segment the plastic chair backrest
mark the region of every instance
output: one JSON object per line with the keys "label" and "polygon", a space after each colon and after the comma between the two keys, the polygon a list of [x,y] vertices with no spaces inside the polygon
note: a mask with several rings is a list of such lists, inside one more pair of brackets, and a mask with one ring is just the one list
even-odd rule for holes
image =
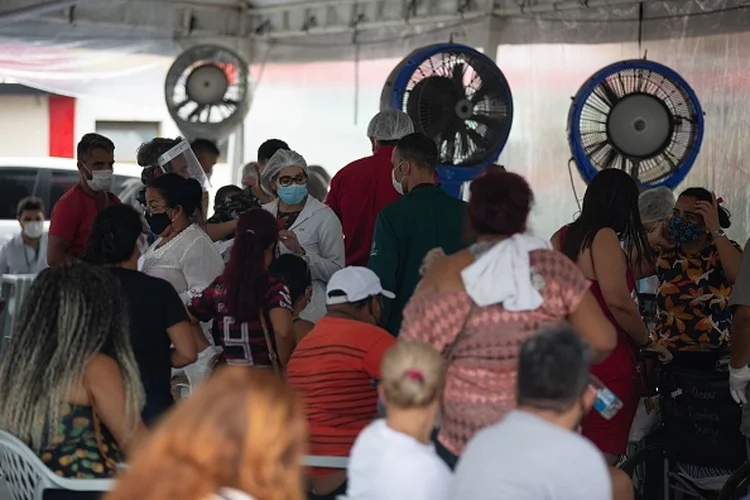
{"label": "plastic chair backrest", "polygon": [[69,479],[61,478],[53,473],[32,450],[16,437],[5,431],[0,431],[0,468],[13,500],[42,500],[44,490],[52,488],[75,491],[107,491],[112,488],[114,481],[107,479]]}

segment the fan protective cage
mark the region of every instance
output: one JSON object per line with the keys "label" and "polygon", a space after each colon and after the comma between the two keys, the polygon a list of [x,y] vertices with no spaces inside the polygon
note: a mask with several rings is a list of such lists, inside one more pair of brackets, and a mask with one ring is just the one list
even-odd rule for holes
{"label": "fan protective cage", "polygon": [[633,176],[641,187],[650,188],[664,186],[673,189],[682,182],[697,158],[704,135],[704,120],[702,108],[696,94],[687,82],[671,68],[652,61],[637,59],[617,62],[600,70],[589,78],[574,97],[568,116],[568,138],[573,158],[584,181],[588,183],[603,168],[621,168]]}
{"label": "fan protective cage", "polygon": [[198,137],[219,140],[226,138],[246,117],[249,111],[251,94],[248,66],[239,55],[225,47],[217,45],[198,45],[183,52],[175,60],[169,70],[165,82],[165,100],[170,114],[178,127],[185,136],[191,139]]}
{"label": "fan protective cage", "polygon": [[435,140],[438,145],[438,167],[460,167],[467,170],[479,170],[496,161],[508,139],[513,117],[513,103],[510,87],[504,75],[491,58],[472,48],[459,44],[436,44],[414,50],[396,66],[387,79],[381,94],[380,109],[399,109],[408,114],[414,123],[415,131],[423,133]]}

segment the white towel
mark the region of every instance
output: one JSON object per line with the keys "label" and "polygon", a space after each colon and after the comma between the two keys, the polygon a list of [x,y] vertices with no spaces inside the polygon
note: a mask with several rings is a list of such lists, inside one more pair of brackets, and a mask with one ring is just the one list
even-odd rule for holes
{"label": "white towel", "polygon": [[467,293],[479,307],[502,303],[507,311],[520,311],[535,310],[542,305],[542,297],[534,285],[529,262],[529,255],[531,251],[551,248],[548,241],[529,233],[515,235],[496,244],[482,255],[473,263],[462,270],[461,275]]}

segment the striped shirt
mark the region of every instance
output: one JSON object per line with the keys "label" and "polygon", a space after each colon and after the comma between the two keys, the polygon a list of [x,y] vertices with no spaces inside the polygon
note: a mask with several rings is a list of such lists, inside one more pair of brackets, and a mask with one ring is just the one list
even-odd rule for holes
{"label": "striped shirt", "polygon": [[[374,325],[354,320],[326,316],[317,322],[312,331],[302,339],[292,354],[286,370],[287,382],[300,393],[305,404],[310,431],[310,451],[313,455],[348,456],[351,448],[360,431],[377,417],[377,390],[373,382],[380,378],[380,366],[383,355],[396,341],[388,332]],[[336,472],[330,469],[318,469],[311,472],[315,475],[324,475]]]}

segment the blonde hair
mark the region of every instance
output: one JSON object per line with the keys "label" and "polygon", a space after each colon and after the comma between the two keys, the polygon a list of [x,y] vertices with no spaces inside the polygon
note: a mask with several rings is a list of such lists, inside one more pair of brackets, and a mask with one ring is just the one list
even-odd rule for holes
{"label": "blonde hair", "polygon": [[96,355],[102,353],[112,358],[117,364],[123,378],[125,393],[125,415],[128,433],[136,431],[144,401],[144,395],[137,363],[131,346],[129,322],[124,292],[114,275],[107,270],[80,262],[73,262],[64,265],[46,269],[38,275],[32,284],[13,329],[12,335],[0,363],[0,428],[16,436],[38,452],[46,446],[63,417],[63,404],[68,402],[73,389],[79,384],[89,361]]}
{"label": "blonde hair", "polygon": [[291,389],[269,371],[239,366],[222,367],[190,397],[167,415],[141,449],[137,451],[134,460],[107,500],[159,500],[163,499],[204,500],[225,487],[238,490],[260,500],[303,500],[302,462],[307,440],[307,430],[302,405]]}
{"label": "blonde hair", "polygon": [[387,403],[399,408],[425,407],[437,400],[441,394],[445,376],[445,364],[440,353],[427,343],[415,341],[401,341],[387,351],[381,363],[381,375],[380,384],[384,393]]}

